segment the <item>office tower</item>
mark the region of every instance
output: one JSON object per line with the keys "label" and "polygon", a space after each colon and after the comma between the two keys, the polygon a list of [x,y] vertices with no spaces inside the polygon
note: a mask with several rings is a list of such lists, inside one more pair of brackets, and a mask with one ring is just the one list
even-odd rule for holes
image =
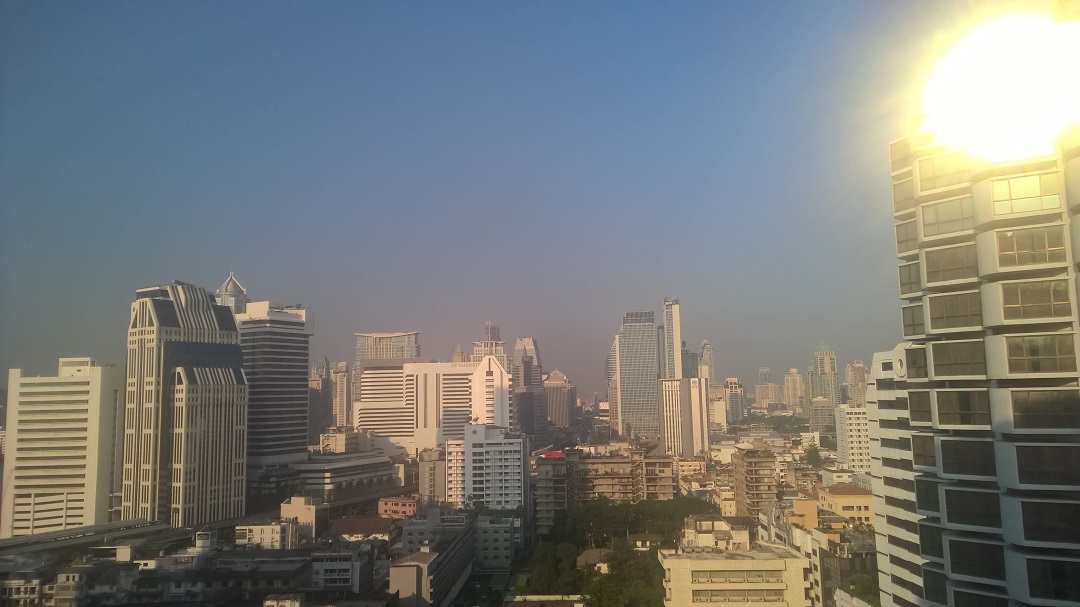
{"label": "office tower", "polygon": [[740,443],[735,445],[735,450],[731,457],[735,480],[736,511],[739,516],[757,517],[758,513],[776,501],[776,457],[765,442],[759,440],[752,443]]}
{"label": "office tower", "polygon": [[713,348],[708,341],[703,341],[700,348],[699,360],[698,377],[703,378],[708,382],[711,388],[718,378],[715,373],[715,356]]}
{"label": "office tower", "polygon": [[232,310],[216,304],[207,291],[186,283],[176,282],[168,285],[139,289],[131,308],[128,342],[122,501],[121,518],[167,521],[176,528],[241,516],[245,511],[247,409],[248,391],[237,327]]}
{"label": "office tower", "polygon": [[235,314],[244,313],[247,303],[246,289],[241,285],[232,272],[230,272],[229,276],[225,282],[220,286],[216,292],[216,300],[218,304],[228,307]]}
{"label": "office tower", "polygon": [[60,358],[56,377],[27,377],[18,369],[9,370],[3,493],[0,511],[0,539],[110,522],[113,496],[120,488],[123,442],[117,438],[123,430],[122,400],[124,372],[118,367],[100,365],[88,358]]}
{"label": "office tower", "polygon": [[351,393],[354,398],[359,398],[359,386],[360,374],[368,361],[377,360],[390,360],[413,359],[420,357],[419,332],[356,333],[355,357],[352,372],[352,379],[355,384]]}
{"label": "office tower", "polygon": [[836,424],[835,417],[835,407],[827,398],[819,396],[811,399],[809,406],[809,428],[811,432],[832,433],[835,429]]}
{"label": "office tower", "polygon": [[660,437],[666,453],[677,457],[690,458],[708,449],[708,392],[707,383],[700,378],[696,378],[664,379],[659,380],[661,414],[660,419],[661,430]]}
{"label": "office tower", "polygon": [[861,360],[857,359],[845,367],[845,383],[848,387],[849,393],[849,397],[847,401],[854,406],[861,407],[865,405],[865,393],[869,377],[869,370]]}
{"label": "office tower", "polygon": [[[874,521],[878,559],[878,577],[882,607],[910,607],[922,604],[922,570],[925,560],[920,553],[920,521],[924,517],[916,509],[916,478],[921,474],[913,469],[909,394],[904,386],[907,379],[907,351],[911,344],[901,344],[892,351],[875,354],[870,367],[871,381],[868,385],[866,408],[870,449]],[[937,499],[937,488],[927,484],[925,497]],[[940,527],[926,527],[929,537],[936,537],[940,542]]]}
{"label": "office tower", "polygon": [[546,395],[548,414],[552,425],[562,428],[569,427],[572,421],[574,405],[576,400],[576,389],[565,375],[557,369],[551,372],[543,382]]}
{"label": "office tower", "polygon": [[480,505],[499,510],[509,510],[522,506],[529,507],[529,442],[527,437],[509,432],[506,428],[467,424],[462,434],[446,442],[446,501],[458,507],[470,505]]}
{"label": "office tower", "polygon": [[784,376],[783,395],[783,402],[790,408],[794,408],[798,406],[799,402],[799,397],[803,395],[803,379],[799,371],[792,367]]}
{"label": "office tower", "polygon": [[924,601],[949,605],[1054,605],[1079,602],[1080,498],[1080,394],[1076,361],[1078,321],[1076,298],[1078,231],[1071,226],[1076,204],[1080,201],[1080,131],[1075,128],[1046,149],[1017,161],[983,161],[964,149],[937,144],[925,132],[893,143],[890,147],[903,335],[909,342],[896,374],[906,373],[912,465],[916,473],[914,494],[920,522]]}
{"label": "office tower", "polygon": [[728,425],[728,413],[725,392],[721,386],[714,389],[710,389],[709,398],[709,405],[708,412],[710,429],[715,429],[719,430],[726,429]]}
{"label": "office tower", "polygon": [[744,390],[738,378],[726,378],[723,388],[724,400],[727,405],[727,424],[738,424],[744,419],[746,405]]}
{"label": "office tower", "polygon": [[758,374],[758,380],[757,385],[765,385],[771,383],[771,371],[769,367],[759,367]]}
{"label": "office tower", "polygon": [[699,377],[700,357],[699,352],[692,352],[687,349],[685,341],[683,341],[681,351],[683,377]]}
{"label": "office tower", "polygon": [[681,330],[680,307],[678,299],[674,298],[665,298],[663,305],[663,341],[662,378],[669,379],[679,379],[683,377],[682,344]]}
{"label": "office tower", "polygon": [[659,364],[655,339],[656,331],[653,311],[626,313],[616,339],[617,350],[615,359],[616,367],[614,388],[617,395],[613,403],[618,405],[618,421],[621,427],[612,426],[623,436],[657,436],[659,429],[659,412],[657,382]]}
{"label": "office tower", "polygon": [[334,426],[333,405],[333,394],[329,360],[325,357],[321,357],[313,367],[309,378],[308,441],[309,445],[317,443],[319,436],[327,427]]}
{"label": "office tower", "polygon": [[246,311],[235,314],[244,360],[244,369],[248,382],[248,416],[247,455],[249,467],[275,466],[305,460],[307,456],[309,389],[308,367],[312,332],[308,312],[299,306],[287,306],[264,301],[246,303]]}
{"label": "office tower", "polygon": [[617,434],[622,434],[622,430],[619,401],[619,385],[620,381],[619,370],[619,335],[617,334],[610,349],[606,362],[606,380],[608,411],[608,422],[612,431]]}
{"label": "office tower", "polygon": [[[512,369],[511,362],[506,356],[504,344],[500,337],[500,332],[498,326],[490,322],[485,322],[485,339],[473,343],[473,351],[469,358],[470,362],[478,362],[487,356],[492,356],[496,357],[503,368]],[[534,361],[538,360],[535,355]]]}
{"label": "office tower", "polygon": [[835,413],[835,421],[837,436],[837,466],[843,469],[861,473],[870,473],[869,437],[867,422],[867,413],[865,407],[847,404],[836,408]]}
{"label": "office tower", "polygon": [[754,386],[755,404],[762,405],[766,405],[776,403],[780,403],[782,399],[781,387],[777,384],[771,383],[767,383]]}
{"label": "office tower", "polygon": [[332,401],[333,423],[335,427],[352,427],[352,404],[351,399],[352,387],[349,365],[345,362],[337,362],[331,372]]}
{"label": "office tower", "polygon": [[840,404],[840,388],[834,352],[826,344],[819,344],[818,348],[814,355],[814,361],[808,372],[809,391],[808,395],[811,401],[817,397],[825,397],[834,407]]}
{"label": "office tower", "polygon": [[[531,406],[532,413],[531,430],[528,434],[537,437],[546,434],[546,428],[550,415],[547,405],[547,397],[543,380],[544,373],[537,342],[533,337],[522,337],[515,341],[511,371],[514,382],[515,389],[527,389],[532,393]],[[526,371],[523,364],[526,358],[531,361],[530,368]],[[498,330],[496,326],[495,336]]]}

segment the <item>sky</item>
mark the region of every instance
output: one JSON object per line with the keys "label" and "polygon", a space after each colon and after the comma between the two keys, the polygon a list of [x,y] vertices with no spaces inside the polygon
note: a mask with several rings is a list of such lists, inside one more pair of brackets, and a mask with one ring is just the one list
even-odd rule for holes
{"label": "sky", "polygon": [[131,300],[137,288],[180,280],[215,290],[233,271],[254,299],[304,305],[314,319],[313,355],[352,361],[355,332],[419,330],[423,355],[446,361],[454,345],[482,339],[485,320],[497,323],[509,347],[517,336],[536,337],[546,371],[558,367],[587,395],[602,392],[605,358],[625,311],[661,310],[664,297],[680,298],[684,339],[693,350],[705,338],[715,347],[717,374],[756,384],[757,367],[806,369],[819,341],[833,346],[840,365],[891,348],[901,339],[887,144],[909,133],[921,86],[946,47],[1001,6],[969,1],[725,2],[101,2],[7,1],[0,6],[0,367],[55,374],[57,357],[82,355],[122,365]]}

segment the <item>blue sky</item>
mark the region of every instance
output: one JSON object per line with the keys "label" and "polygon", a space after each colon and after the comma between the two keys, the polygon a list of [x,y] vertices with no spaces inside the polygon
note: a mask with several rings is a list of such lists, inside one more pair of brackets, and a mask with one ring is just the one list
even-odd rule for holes
{"label": "blue sky", "polygon": [[753,384],[758,366],[805,368],[818,341],[832,344],[842,363],[893,347],[900,334],[886,145],[905,133],[931,58],[986,12],[975,2],[463,2],[455,3],[371,2],[10,2],[0,3],[0,366],[48,374],[59,356],[87,355],[122,364],[128,311],[135,288],[179,279],[213,289],[234,271],[254,298],[304,304],[315,316],[314,354],[349,360],[355,331],[419,330],[425,355],[445,359],[454,345],[480,339],[485,320],[499,324],[504,338],[535,336],[547,368],[559,367],[587,394],[602,389],[603,362],[624,311],[660,308],[664,296],[680,297],[687,343],[708,339],[718,351],[718,372]]}

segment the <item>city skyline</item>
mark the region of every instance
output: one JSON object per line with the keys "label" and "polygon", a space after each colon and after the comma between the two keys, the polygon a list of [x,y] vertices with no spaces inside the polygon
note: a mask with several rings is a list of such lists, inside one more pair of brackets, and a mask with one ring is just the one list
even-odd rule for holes
{"label": "city skyline", "polygon": [[[604,357],[623,311],[660,309],[663,296],[678,297],[689,306],[681,321],[686,342],[713,344],[717,376],[751,380],[757,366],[806,368],[816,342],[831,343],[840,362],[869,358],[901,335],[890,250],[892,218],[876,204],[889,189],[885,143],[905,131],[928,66],[912,66],[986,16],[966,3],[899,6],[882,3],[737,7],[690,5],[673,10],[609,5],[428,7],[326,5],[297,15],[279,3],[255,12],[244,7],[35,5],[10,3],[0,8],[0,52],[6,87],[0,99],[0,243],[1,367],[48,374],[58,357],[83,356],[122,365],[124,309],[137,287],[178,279],[210,289],[234,271],[255,298],[302,305],[313,313],[312,355],[349,361],[356,331],[422,331],[426,351],[441,361],[491,320],[510,337],[534,336],[544,345],[545,359],[568,374],[584,398],[604,391]],[[538,271],[558,273],[560,289],[536,289]],[[513,253],[517,240],[529,242],[529,273]],[[490,241],[487,256],[466,245],[483,237]],[[81,296],[77,312],[64,305],[73,291]]]}

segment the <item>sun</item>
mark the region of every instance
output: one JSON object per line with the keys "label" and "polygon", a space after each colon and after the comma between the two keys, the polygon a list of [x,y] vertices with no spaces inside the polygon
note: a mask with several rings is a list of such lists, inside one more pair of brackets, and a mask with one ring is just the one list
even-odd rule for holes
{"label": "sun", "polygon": [[1068,126],[1080,123],[1080,21],[1056,23],[1048,16],[1013,15],[1000,18],[981,26],[958,43],[935,67],[923,91],[924,120],[922,130],[930,132],[939,142],[966,148],[973,155],[992,162],[1015,160],[1053,153],[1053,143]]}

